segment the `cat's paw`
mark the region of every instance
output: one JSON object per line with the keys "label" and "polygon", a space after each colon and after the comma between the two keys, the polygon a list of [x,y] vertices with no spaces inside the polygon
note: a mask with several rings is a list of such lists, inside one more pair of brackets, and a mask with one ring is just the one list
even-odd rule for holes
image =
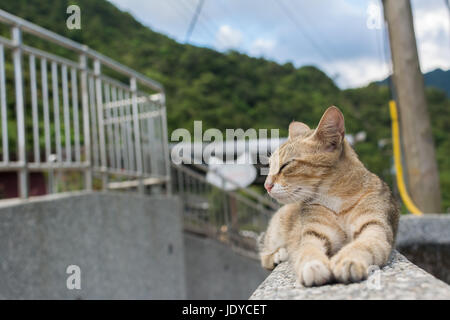
{"label": "cat's paw", "polygon": [[283,248],[278,248],[274,253],[268,254],[260,254],[262,267],[269,270],[273,270],[275,266],[281,263],[282,262],[287,261],[288,257],[287,249]]}
{"label": "cat's paw", "polygon": [[260,257],[261,262],[261,266],[265,269],[269,270],[273,270],[275,266],[274,259],[274,255],[272,254],[265,255],[261,254]]}
{"label": "cat's paw", "polygon": [[274,254],[274,262],[275,264],[279,264],[283,262],[288,260],[288,254],[286,249],[282,247],[283,248],[279,248]]}
{"label": "cat's paw", "polygon": [[301,265],[298,273],[299,277],[299,282],[303,285],[308,287],[316,285],[322,285],[329,282],[332,277],[332,273],[330,269],[328,264],[320,260],[312,260],[306,262]]}
{"label": "cat's paw", "polygon": [[333,272],[334,277],[340,282],[348,283],[351,282],[357,282],[366,279],[368,274],[368,264],[364,259],[359,256],[355,255],[349,255],[345,256],[338,254],[331,259],[331,268]]}

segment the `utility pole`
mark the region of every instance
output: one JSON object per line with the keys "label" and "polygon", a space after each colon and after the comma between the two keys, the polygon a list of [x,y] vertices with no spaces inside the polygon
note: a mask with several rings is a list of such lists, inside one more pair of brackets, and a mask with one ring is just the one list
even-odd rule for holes
{"label": "utility pole", "polygon": [[411,6],[409,0],[383,0],[384,12],[388,27],[393,68],[393,78],[397,96],[400,116],[401,138],[404,148],[404,157],[409,190],[416,205],[425,213],[436,213],[441,212],[441,198],[438,171],[429,115],[425,95],[424,81],[420,68],[414,30]]}

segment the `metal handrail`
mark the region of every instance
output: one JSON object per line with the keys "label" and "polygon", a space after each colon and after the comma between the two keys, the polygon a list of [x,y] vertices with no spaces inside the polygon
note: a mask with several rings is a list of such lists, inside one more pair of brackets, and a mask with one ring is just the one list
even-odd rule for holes
{"label": "metal handrail", "polygon": [[222,173],[217,170],[212,169],[208,168],[208,166],[200,164],[194,164],[194,163],[190,165],[200,170],[205,173],[209,172],[213,172],[222,180],[227,183],[232,185],[237,189],[251,198],[253,198],[259,203],[261,203],[275,210],[279,209],[279,205],[275,203],[271,200],[267,198],[248,188],[243,188],[239,186],[236,182],[223,175]]}
{"label": "metal handrail", "polygon": [[88,57],[97,60],[114,70],[130,77],[133,77],[143,84],[152,88],[157,91],[164,92],[163,86],[159,83],[109,58],[85,45],[64,37],[58,34],[9,13],[1,9],[0,10],[0,21],[18,27],[22,30],[41,38],[75,51],[81,54],[84,54]]}
{"label": "metal handrail", "polygon": [[[184,225],[186,230],[198,233],[202,233],[232,245],[255,252],[257,251],[257,239],[260,233],[266,229],[269,220],[274,211],[279,207],[273,204],[273,206],[265,204],[257,199],[247,197],[249,189],[243,188],[233,191],[226,190],[212,184],[208,181],[203,173],[184,165],[179,165],[171,164],[174,171],[172,175],[173,191],[182,198],[184,214]],[[263,198],[258,197],[261,201]]]}
{"label": "metal handrail", "polygon": [[[173,184],[185,207],[185,222],[192,218],[197,223],[206,223],[208,229],[219,235],[225,226],[228,241],[240,241],[245,244],[249,242],[248,235],[264,230],[271,213],[279,207],[268,199],[248,188],[239,188],[235,191],[228,191],[211,184],[205,178],[206,166],[194,165],[203,175],[188,167],[172,165],[169,158],[165,96],[163,87],[157,82],[83,45],[13,15],[0,9],[0,21],[11,25],[12,40],[0,36],[0,124],[2,135],[3,158],[0,162],[0,171],[18,171],[20,197],[27,198],[29,189],[27,179],[29,172],[44,171],[48,173],[50,192],[55,192],[54,175],[67,170],[78,170],[84,173],[85,182],[84,189],[89,190],[93,188],[93,175],[101,176],[103,189],[138,189],[141,193],[149,185],[165,186],[166,192],[170,194]],[[6,93],[6,70],[4,49],[12,50],[13,56],[15,103],[17,121],[18,159],[10,159],[8,151],[8,131]],[[79,56],[79,63],[22,43],[22,32],[26,32],[76,52]],[[24,99],[23,55],[29,56],[31,98]],[[101,66],[106,66],[130,78],[129,85],[102,73]],[[27,110],[32,110],[32,130],[33,146],[27,146],[25,124]],[[39,118],[39,108],[43,111],[45,146],[45,159],[41,160]],[[202,184],[202,191],[189,189],[193,184],[178,180],[175,185],[170,173],[171,169],[177,171],[177,179],[184,175],[198,184]],[[153,95],[137,89],[138,83],[159,93]],[[208,205],[192,205],[192,201],[207,197]],[[216,172],[224,184],[229,183],[236,186],[235,182]],[[94,69],[89,70],[87,59],[93,59]],[[218,196],[221,200],[220,209],[215,201]],[[28,154],[34,154],[33,160],[28,159]],[[53,111],[52,124],[49,115]],[[73,147],[71,139],[73,135],[75,143]],[[36,60],[41,61],[40,70]],[[255,236],[250,242],[255,245]],[[239,235],[242,230],[247,236]],[[81,137],[85,138],[81,146]]]}
{"label": "metal handrail", "polygon": [[[135,187],[142,193],[149,183],[164,185],[167,193],[171,192],[169,154],[167,134],[167,123],[164,88],[161,84],[123,65],[84,45],[62,36],[0,9],[0,21],[11,27],[11,39],[0,36],[0,124],[3,156],[0,160],[0,171],[18,171],[19,196],[26,199],[29,195],[28,173],[32,171],[43,171],[48,173],[48,193],[56,192],[55,173],[66,170],[77,170],[84,173],[84,188],[90,191],[93,187],[93,175],[101,176],[103,190],[121,185]],[[24,32],[61,46],[78,54],[79,61],[74,61],[23,43],[22,36]],[[8,103],[14,102],[15,106],[17,137],[17,157],[11,155],[8,115]],[[128,85],[103,73],[103,65],[130,79]],[[7,57],[4,53],[6,49],[12,51],[13,79],[7,79]],[[26,132],[26,121],[29,111],[32,123],[30,132]],[[14,96],[7,96],[10,91],[5,87],[14,82]],[[28,78],[24,78],[26,66],[23,56],[28,56]],[[41,150],[41,144],[45,144],[45,158]],[[127,177],[135,181],[116,181]],[[93,61],[93,69],[89,68],[88,59]],[[27,139],[34,142],[28,147]]]}

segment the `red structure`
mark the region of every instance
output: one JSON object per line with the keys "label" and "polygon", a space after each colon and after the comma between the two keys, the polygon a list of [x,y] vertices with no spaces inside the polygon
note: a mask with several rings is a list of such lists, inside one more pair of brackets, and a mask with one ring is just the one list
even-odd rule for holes
{"label": "red structure", "polygon": [[[14,198],[19,196],[18,191],[18,178],[16,172],[0,172],[0,199]],[[30,196],[46,195],[46,183],[44,174],[40,172],[33,172],[29,174],[29,184],[30,188],[29,192]]]}

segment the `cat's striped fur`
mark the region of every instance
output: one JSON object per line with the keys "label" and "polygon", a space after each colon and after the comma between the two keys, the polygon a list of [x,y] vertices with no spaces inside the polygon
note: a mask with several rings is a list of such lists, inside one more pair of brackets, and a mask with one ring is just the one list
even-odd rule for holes
{"label": "cat's striped fur", "polygon": [[367,277],[369,266],[374,265],[381,266],[386,263],[395,241],[399,215],[399,208],[386,184],[366,169],[344,137],[344,118],[339,109],[333,106],[327,109],[315,131],[301,122],[292,122],[289,128],[289,139],[270,158],[270,171],[265,183],[270,195],[285,205],[272,218],[263,240],[260,256],[263,267],[273,269],[276,264],[289,258],[297,274],[299,282],[307,286],[324,284],[334,279],[341,282],[359,281]]}

